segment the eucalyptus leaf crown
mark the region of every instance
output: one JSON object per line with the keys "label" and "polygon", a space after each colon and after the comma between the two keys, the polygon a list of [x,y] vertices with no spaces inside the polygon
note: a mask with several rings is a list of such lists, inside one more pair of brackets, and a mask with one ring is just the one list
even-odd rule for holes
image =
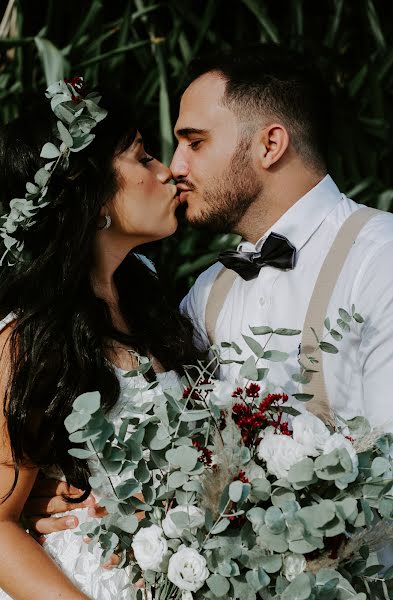
{"label": "eucalyptus leaf crown", "polygon": [[[14,261],[26,262],[28,257],[23,240],[18,239],[13,235],[18,231],[27,230],[36,224],[39,210],[50,204],[50,195],[48,191],[51,178],[55,171],[66,172],[69,167],[70,156],[72,152],[79,152],[88,146],[96,136],[90,132],[94,127],[107,116],[107,111],[98,105],[101,97],[95,92],[84,95],[84,82],[82,76],[71,79],[60,80],[47,88],[45,95],[50,101],[51,108],[58,119],[57,124],[59,146],[50,142],[44,144],[39,156],[49,161],[34,174],[34,183],[26,182],[26,193],[24,198],[15,198],[11,200],[9,213],[0,217],[0,235],[3,240],[5,251],[0,260],[0,267],[6,256],[11,254]],[[13,266],[16,262],[10,262],[8,257],[8,266]]]}

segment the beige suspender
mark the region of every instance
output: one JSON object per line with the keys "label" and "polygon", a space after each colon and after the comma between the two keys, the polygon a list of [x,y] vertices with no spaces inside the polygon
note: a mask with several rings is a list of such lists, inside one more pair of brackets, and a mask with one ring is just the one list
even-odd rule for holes
{"label": "beige suspender", "polygon": [[[306,385],[304,392],[315,395],[313,399],[307,402],[307,410],[320,417],[326,422],[332,422],[332,414],[326,390],[323,372],[322,351],[316,347],[316,341],[311,329],[314,329],[319,339],[323,337],[324,325],[328,306],[337,281],[350,250],[363,226],[380,211],[367,207],[362,207],[347,218],[338,233],[325,259],[316,282],[309,304],[305,320],[301,344],[301,362],[307,368],[319,370],[311,375],[311,381]],[[224,267],[218,274],[210,292],[207,302],[205,316],[206,330],[211,344],[215,343],[215,331],[217,320],[226,298],[237,276],[235,272]],[[313,365],[306,357],[311,354],[319,362]]]}
{"label": "beige suspender", "polygon": [[205,322],[206,330],[210,344],[215,344],[215,331],[217,320],[223,306],[225,300],[234,282],[238,275],[235,271],[223,267],[219,272],[213,284],[207,302],[205,312]]}
{"label": "beige suspender", "polygon": [[[322,351],[316,345],[316,340],[311,328],[315,330],[318,339],[322,340],[324,329],[324,321],[327,315],[327,309],[337,281],[351,248],[364,225],[381,211],[367,207],[362,207],[347,218],[338,233],[326,257],[319,274],[312,294],[306,315],[303,330],[301,345],[301,363],[308,368],[318,370],[311,374],[311,382],[305,385],[304,391],[315,397],[306,404],[308,410],[326,422],[332,422],[332,413],[326,390],[323,368],[323,362]],[[311,354],[319,362],[313,365],[306,357]]]}

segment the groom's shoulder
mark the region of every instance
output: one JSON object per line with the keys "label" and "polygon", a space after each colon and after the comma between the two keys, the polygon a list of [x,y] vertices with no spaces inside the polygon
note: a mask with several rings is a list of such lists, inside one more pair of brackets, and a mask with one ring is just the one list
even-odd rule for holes
{"label": "groom's shoulder", "polygon": [[[368,243],[372,242],[378,245],[383,245],[384,243],[393,241],[393,214],[382,210],[377,210],[374,215],[363,227],[358,236],[358,242],[363,243]],[[348,217],[354,212],[362,208],[363,205],[357,203],[344,195],[343,212],[343,216]]]}

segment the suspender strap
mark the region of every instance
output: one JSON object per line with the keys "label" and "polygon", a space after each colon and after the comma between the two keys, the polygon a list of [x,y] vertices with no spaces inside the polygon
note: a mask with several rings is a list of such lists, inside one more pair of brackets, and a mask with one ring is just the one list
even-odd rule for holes
{"label": "suspender strap", "polygon": [[[350,215],[340,229],[326,257],[316,282],[314,288],[306,315],[301,342],[301,351],[300,358],[303,365],[307,368],[318,371],[310,374],[311,380],[307,385],[305,391],[313,395],[313,399],[307,402],[306,406],[309,411],[322,419],[325,423],[334,424],[334,420],[326,390],[323,368],[323,361],[322,352],[317,345],[316,340],[311,328],[313,328],[317,336],[321,341],[324,330],[324,321],[326,317],[328,306],[336,284],[351,248],[364,225],[372,218],[382,211],[367,207],[363,207]],[[207,302],[205,314],[206,331],[211,344],[215,343],[215,331],[217,320],[226,298],[237,276],[237,273],[224,267],[218,274],[213,284]],[[311,355],[319,362],[314,364],[306,357]]]}
{"label": "suspender strap", "polygon": [[[310,373],[311,379],[310,383],[306,384],[304,391],[313,395],[313,399],[307,402],[306,406],[308,410],[328,423],[333,423],[333,417],[327,393],[323,371],[323,361],[322,352],[318,346],[311,328],[313,328],[319,340],[323,338],[324,326],[324,321],[327,315],[328,306],[336,284],[351,248],[364,225],[372,218],[381,212],[365,206],[353,213],[344,223],[340,229],[325,259],[315,285],[306,315],[302,336],[300,360],[306,368],[318,370],[314,373]],[[313,365],[307,357],[311,354],[319,362]]]}
{"label": "suspender strap", "polygon": [[217,320],[227,296],[234,282],[238,275],[235,271],[223,267],[219,272],[213,284],[207,302],[205,312],[205,325],[210,344],[215,344],[215,331]]}

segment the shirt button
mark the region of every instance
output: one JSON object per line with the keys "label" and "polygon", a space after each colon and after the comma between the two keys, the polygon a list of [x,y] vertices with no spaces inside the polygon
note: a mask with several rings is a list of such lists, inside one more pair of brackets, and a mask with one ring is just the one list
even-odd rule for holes
{"label": "shirt button", "polygon": [[260,305],[263,306],[265,305],[266,301],[264,297],[261,297],[259,301]]}

